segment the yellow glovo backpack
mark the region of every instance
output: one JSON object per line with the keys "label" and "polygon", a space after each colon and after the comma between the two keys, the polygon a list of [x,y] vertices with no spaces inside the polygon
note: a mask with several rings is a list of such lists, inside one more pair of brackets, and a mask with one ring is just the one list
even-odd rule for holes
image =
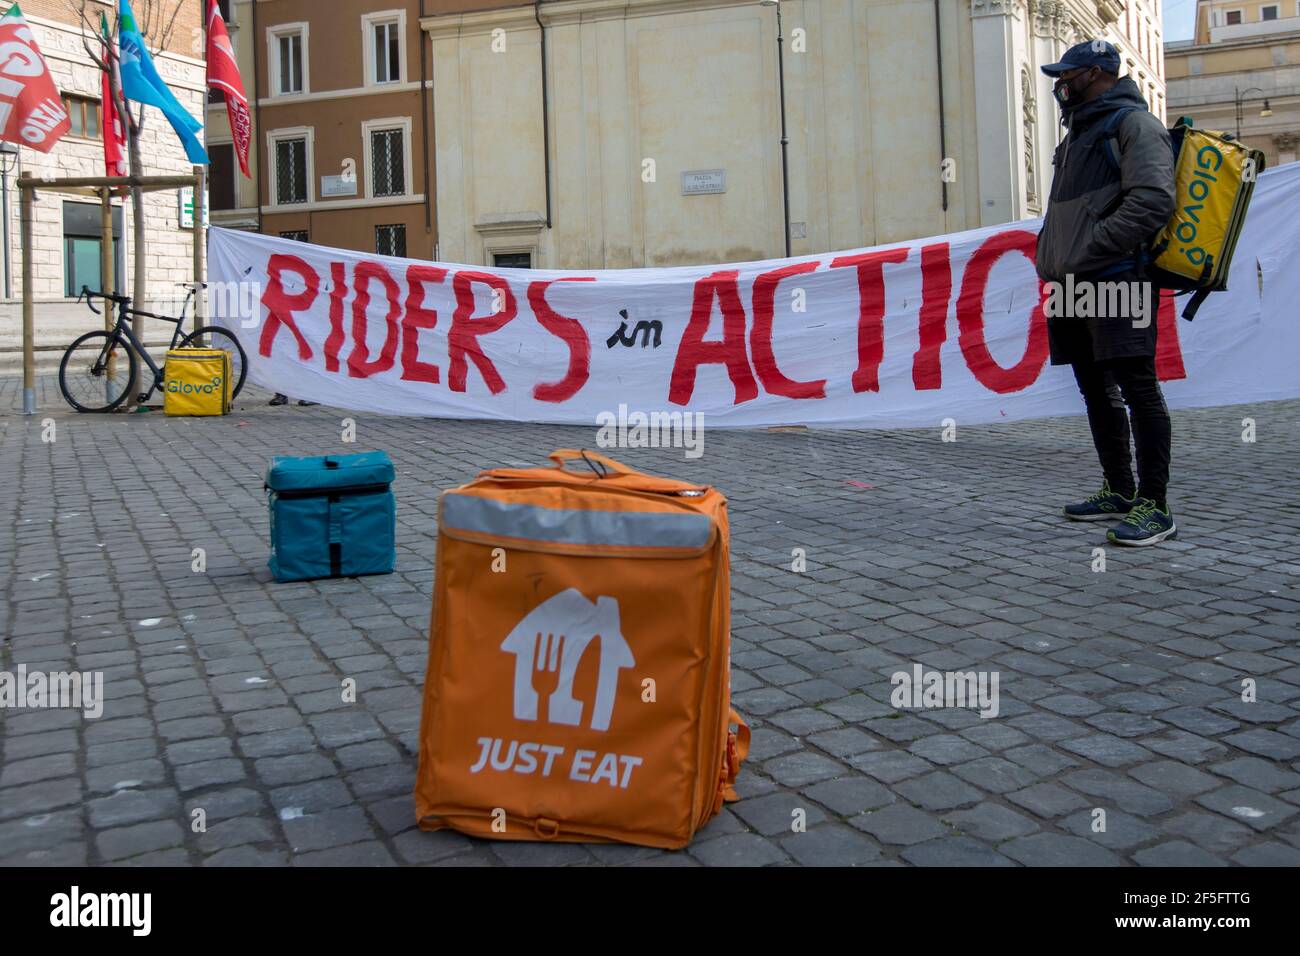
{"label": "yellow glovo backpack", "polygon": [[[1193,293],[1182,314],[1190,321],[1210,291],[1225,291],[1232,256],[1243,226],[1257,176],[1266,166],[1263,152],[1240,143],[1232,134],[1195,128],[1190,117],[1183,116],[1169,130],[1175,161],[1175,212],[1148,245],[1143,254],[1148,276],[1159,288]],[[1117,111],[1107,120],[1112,133],[1125,111]],[[1107,153],[1117,165],[1117,156]]]}
{"label": "yellow glovo backpack", "polygon": [[166,415],[195,416],[225,415],[231,410],[231,368],[230,353],[223,349],[209,348],[178,348],[167,351],[165,360],[164,409]]}

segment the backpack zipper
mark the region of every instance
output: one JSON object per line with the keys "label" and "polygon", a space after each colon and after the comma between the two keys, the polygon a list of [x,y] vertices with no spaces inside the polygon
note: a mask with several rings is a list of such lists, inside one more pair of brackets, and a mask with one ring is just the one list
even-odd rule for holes
{"label": "backpack zipper", "polygon": [[[541,487],[597,487],[602,491],[658,500],[686,497],[691,498],[703,497],[710,490],[710,486],[673,490],[655,491],[647,489],[636,489],[606,484],[597,484],[577,486],[567,482],[557,482],[551,479],[539,478],[521,478],[493,476],[482,480],[496,482],[505,482],[515,484],[531,484]],[[697,509],[682,502],[677,502],[682,510],[698,513]]]}
{"label": "backpack zipper", "polygon": [[273,492],[281,499],[295,499],[347,495],[357,495],[387,491],[391,486],[387,483],[377,483],[324,488],[297,489],[278,491],[264,482],[264,490]]}

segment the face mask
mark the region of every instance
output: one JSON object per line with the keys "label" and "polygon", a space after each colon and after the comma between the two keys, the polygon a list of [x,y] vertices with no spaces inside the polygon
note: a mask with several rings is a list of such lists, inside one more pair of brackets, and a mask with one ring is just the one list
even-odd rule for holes
{"label": "face mask", "polygon": [[[1053,87],[1053,96],[1063,110],[1069,110],[1079,105],[1081,92],[1074,87],[1074,80],[1076,76],[1068,79],[1064,78],[1058,79]],[[1086,76],[1086,74],[1079,74],[1078,76]]]}

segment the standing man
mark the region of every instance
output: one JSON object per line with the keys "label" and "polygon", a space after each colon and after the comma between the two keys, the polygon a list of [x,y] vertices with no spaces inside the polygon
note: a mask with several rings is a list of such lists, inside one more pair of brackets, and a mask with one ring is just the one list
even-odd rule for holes
{"label": "standing man", "polygon": [[[1173,158],[1168,131],[1150,110],[1133,80],[1119,77],[1120,57],[1114,45],[1095,39],[1070,47],[1061,62],[1041,67],[1055,82],[1053,91],[1068,132],[1056,151],[1050,200],[1037,245],[1037,270],[1043,280],[1078,292],[1091,283],[1092,307],[1073,309],[1070,302],[1047,317],[1052,365],[1070,364],[1084,400],[1091,431],[1104,476],[1103,488],[1081,503],[1066,505],[1063,513],[1072,520],[1118,520],[1106,537],[1116,545],[1151,545],[1177,534],[1167,497],[1171,436],[1170,419],[1155,372],[1157,291],[1145,279],[1145,246],[1175,211]],[[1135,485],[1130,460],[1130,413],[1139,475]],[[1125,296],[1106,294],[1103,283],[1125,283]],[[1105,304],[1128,303],[1106,315]]]}

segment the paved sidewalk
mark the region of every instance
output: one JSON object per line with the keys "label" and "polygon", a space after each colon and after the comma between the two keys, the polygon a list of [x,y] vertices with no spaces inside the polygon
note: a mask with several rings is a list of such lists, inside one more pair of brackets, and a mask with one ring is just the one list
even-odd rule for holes
{"label": "paved sidewalk", "polygon": [[[973,865],[1300,864],[1300,509],[1296,502],[1300,401],[1174,413],[1174,503],[1181,539],[1145,550],[1105,549],[1105,572],[1093,571],[1105,526],[1069,524],[1056,516],[1062,503],[1092,490],[1098,479],[1084,418],[959,428],[955,443],[940,442],[940,432],[707,431],[702,460],[669,449],[612,452],[636,467],[719,486],[729,497],[732,526],[734,703],[756,729],[738,803],[730,805],[681,853],[612,846],[495,843],[415,830],[411,801],[430,600],[437,492],[493,465],[540,464],[554,447],[594,445],[595,429],[350,416],[332,408],[268,408],[253,388],[225,420],[166,419],[161,413],[77,417],[43,380],[41,415],[17,416],[18,381],[0,378],[0,633],[0,670],[102,670],[109,700],[98,721],[68,710],[0,710],[0,864],[969,864]],[[263,472],[272,455],[352,452],[385,448],[397,463],[399,564],[395,575],[279,585],[269,578]],[[963,709],[894,710],[889,675],[919,663],[928,669],[997,671],[1001,714],[989,720]],[[358,703],[341,702],[341,678],[357,678]],[[341,443],[342,417],[356,418],[356,444]],[[791,571],[792,549],[806,549],[807,572]],[[1258,441],[1242,442],[1244,417],[1257,420]],[[193,548],[206,550],[206,573],[191,571]],[[57,441],[42,443],[42,418],[54,419]],[[1242,703],[1243,678],[1253,679],[1258,701]],[[791,829],[798,809],[806,811],[806,833]],[[201,808],[207,832],[191,827]]]}

